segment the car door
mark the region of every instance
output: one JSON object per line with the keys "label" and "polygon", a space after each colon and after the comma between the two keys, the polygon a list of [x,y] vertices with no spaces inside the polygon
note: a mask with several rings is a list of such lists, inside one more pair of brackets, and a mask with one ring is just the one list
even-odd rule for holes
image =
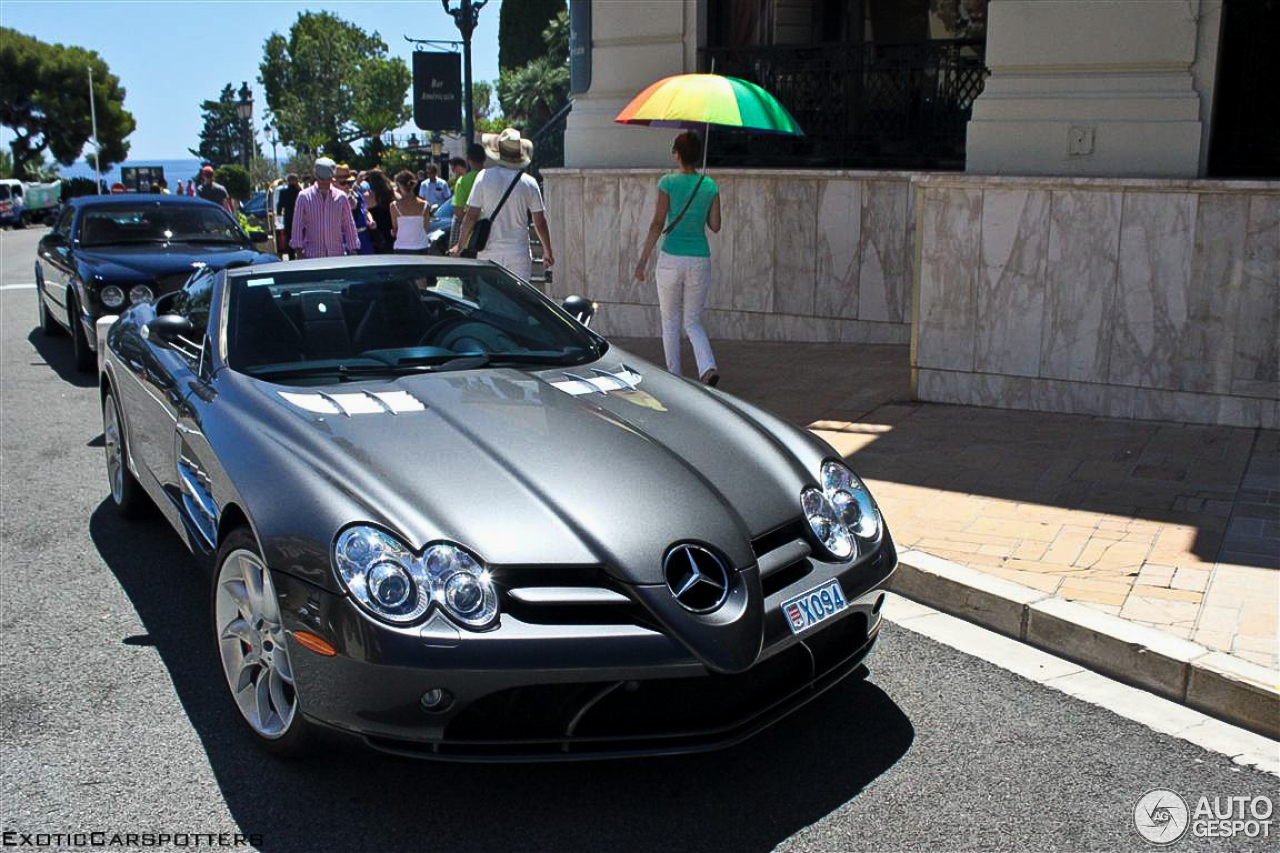
{"label": "car door", "polygon": [[[132,425],[131,450],[136,461],[173,500],[180,501],[181,484],[174,455],[174,437],[186,397],[191,393],[201,355],[201,341],[204,336],[204,325],[192,330],[192,335],[171,344],[149,335],[136,354],[137,362],[130,365],[141,394],[136,402],[147,414]],[[184,289],[161,299],[156,304],[156,314],[171,313],[192,316],[192,304],[207,298],[215,274],[208,273],[192,277]],[[207,310],[204,316],[207,325]]]}
{"label": "car door", "polygon": [[67,294],[74,277],[74,258],[72,252],[72,235],[76,209],[69,207],[63,211],[53,229],[40,241],[37,252],[39,298],[45,299],[46,305],[54,316],[61,319],[66,318],[68,327],[72,322],[67,307]]}
{"label": "car door", "polygon": [[208,551],[216,549],[219,508],[214,501],[211,470],[216,461],[203,431],[204,414],[216,396],[210,381],[212,359],[210,326],[211,310],[218,273],[207,272],[192,278],[184,289],[175,294],[170,312],[191,320],[192,333],[188,343],[168,349],[167,353],[177,361],[167,365],[176,386],[172,410],[173,422],[168,442],[169,473],[172,479],[167,485],[181,509],[188,526],[197,535],[194,544]]}

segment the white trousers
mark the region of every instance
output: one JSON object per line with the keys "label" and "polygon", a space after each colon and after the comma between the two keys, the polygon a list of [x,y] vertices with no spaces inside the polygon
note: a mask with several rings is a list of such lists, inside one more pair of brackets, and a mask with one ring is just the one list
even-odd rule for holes
{"label": "white trousers", "polygon": [[482,250],[476,254],[478,260],[492,260],[504,266],[511,272],[526,282],[530,281],[532,273],[532,256],[526,247],[522,253],[519,249],[508,249],[497,248]]}
{"label": "white trousers", "polygon": [[716,367],[716,361],[702,322],[711,275],[709,258],[673,255],[660,251],[655,271],[662,327],[663,344],[668,370],[675,375],[682,374],[681,337],[682,326],[694,350],[699,376]]}

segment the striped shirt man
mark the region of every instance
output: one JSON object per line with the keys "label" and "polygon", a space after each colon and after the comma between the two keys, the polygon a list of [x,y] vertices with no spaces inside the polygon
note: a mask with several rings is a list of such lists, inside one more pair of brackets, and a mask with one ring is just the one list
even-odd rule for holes
{"label": "striped shirt man", "polygon": [[290,243],[293,248],[301,251],[304,258],[330,257],[358,253],[359,241],[346,193],[331,185],[323,190],[318,183],[299,193],[294,210]]}

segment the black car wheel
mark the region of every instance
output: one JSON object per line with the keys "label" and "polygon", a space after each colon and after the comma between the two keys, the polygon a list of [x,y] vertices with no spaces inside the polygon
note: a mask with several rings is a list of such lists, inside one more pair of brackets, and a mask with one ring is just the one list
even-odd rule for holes
{"label": "black car wheel", "polygon": [[95,354],[89,346],[81,317],[77,298],[73,296],[68,301],[68,311],[73,343],[73,350],[75,367],[78,371],[88,373],[95,367]]}
{"label": "black car wheel", "polygon": [[38,319],[39,323],[39,327],[43,334],[47,336],[55,336],[62,333],[62,328],[54,319],[50,313],[44,298],[43,289],[42,285],[37,285]]}
{"label": "black car wheel", "polygon": [[257,741],[268,750],[281,755],[298,756],[308,752],[311,738],[310,726],[299,711],[292,666],[276,594],[268,570],[249,529],[241,527],[229,534],[219,548],[216,577],[212,597],[212,614],[219,655],[230,694],[239,713]]}
{"label": "black car wheel", "polygon": [[133,519],[143,516],[149,508],[149,499],[128,467],[127,443],[119,408],[112,393],[108,392],[103,399],[103,429],[105,453],[112,498],[121,517]]}

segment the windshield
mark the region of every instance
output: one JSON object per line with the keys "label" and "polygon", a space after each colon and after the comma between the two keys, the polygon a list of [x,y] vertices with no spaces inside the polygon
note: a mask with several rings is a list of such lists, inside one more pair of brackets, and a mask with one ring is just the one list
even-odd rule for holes
{"label": "windshield", "polygon": [[608,346],[539,293],[497,266],[410,264],[401,265],[289,271],[229,276],[228,345],[227,362],[232,369],[268,380],[290,384],[317,384],[390,375],[472,369],[489,366],[569,367],[598,359]]}
{"label": "windshield", "polygon": [[80,235],[81,245],[96,246],[147,243],[230,243],[245,245],[245,239],[232,219],[221,209],[199,205],[166,205],[152,204],[87,208],[83,214]]}

